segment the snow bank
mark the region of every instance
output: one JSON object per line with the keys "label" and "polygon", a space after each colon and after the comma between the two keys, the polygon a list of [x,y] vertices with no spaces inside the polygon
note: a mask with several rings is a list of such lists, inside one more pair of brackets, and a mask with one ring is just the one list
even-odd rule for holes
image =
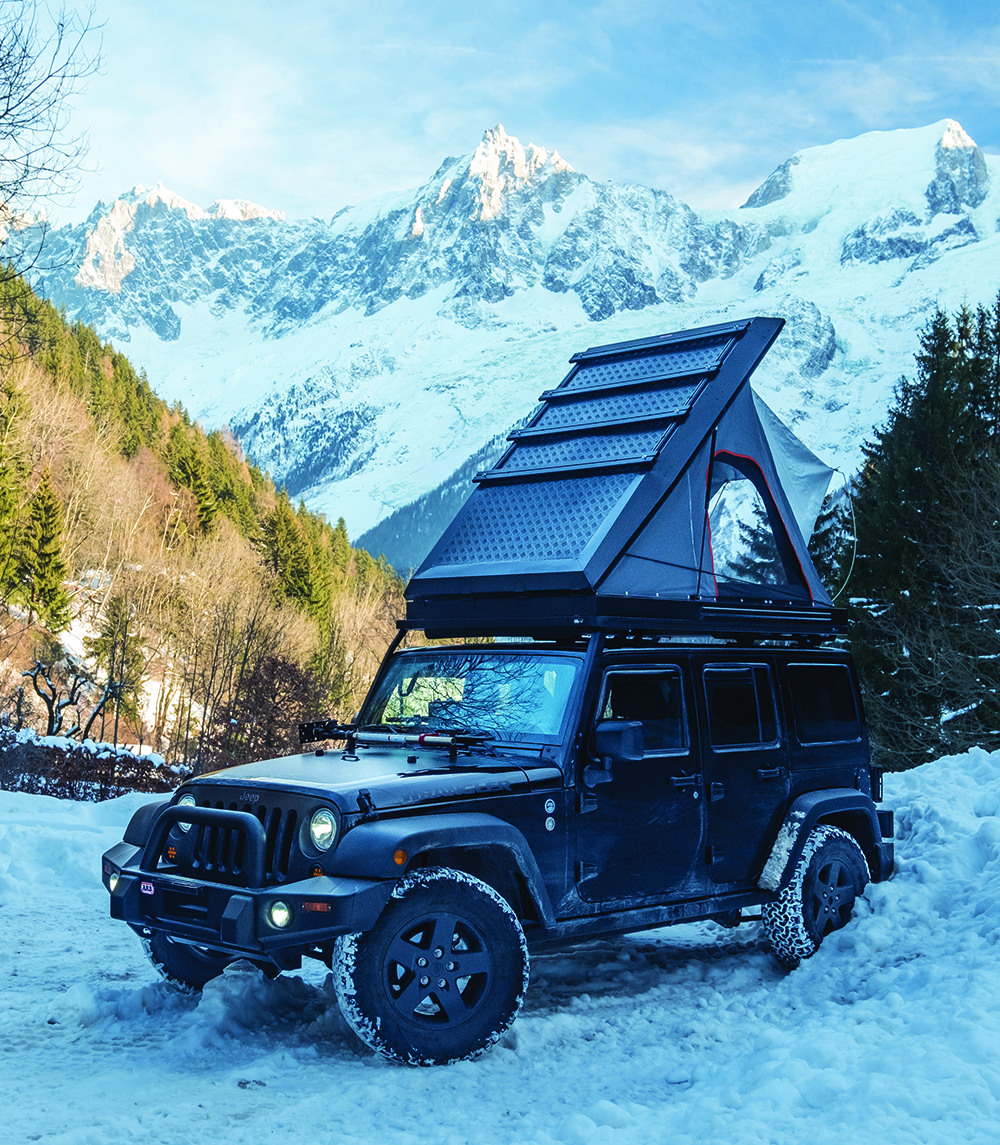
{"label": "snow bank", "polygon": [[108,919],[98,860],[144,796],[89,806],[0,791],[0,895],[6,939],[0,957],[5,1004],[0,1009],[0,1079],[6,1098],[5,1142],[141,1140],[176,1144],[301,1141],[574,1145],[837,1143],[856,1138],[927,1143],[994,1142],[1000,1104],[1000,756],[974,752],[886,778],[887,803],[897,811],[897,873],[889,883],[870,888],[850,925],[827,941],[815,957],[788,974],[769,956],[753,923],[729,933],[708,923],[647,932],[535,957],[526,1007],[505,1043],[478,1062],[427,1071],[390,1066],[369,1055],[346,1029],[336,1010],[332,984],[321,966],[270,982],[246,962],[234,965],[199,997],[178,993],[157,980],[128,929]]}

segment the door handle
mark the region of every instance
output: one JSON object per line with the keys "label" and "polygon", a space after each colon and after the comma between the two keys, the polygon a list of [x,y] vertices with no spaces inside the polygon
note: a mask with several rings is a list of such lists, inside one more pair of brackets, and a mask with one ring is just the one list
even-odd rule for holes
{"label": "door handle", "polygon": [[695,786],[700,786],[702,782],[702,777],[699,773],[695,775],[687,776],[684,775],[671,777],[671,783],[674,787]]}
{"label": "door handle", "polygon": [[769,769],[758,769],[756,773],[759,779],[779,779],[784,777],[786,773],[784,767],[777,767]]}

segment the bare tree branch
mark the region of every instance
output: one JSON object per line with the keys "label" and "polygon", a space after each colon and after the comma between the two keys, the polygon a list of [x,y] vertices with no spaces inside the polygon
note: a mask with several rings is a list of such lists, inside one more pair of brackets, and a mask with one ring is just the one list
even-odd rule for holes
{"label": "bare tree branch", "polygon": [[86,80],[100,68],[99,52],[89,50],[96,36],[93,8],[80,15],[65,8],[50,9],[36,0],[5,0],[0,6],[0,232],[6,265],[0,273],[2,283],[38,264],[48,227],[39,208],[77,190],[80,170],[89,149],[85,133],[71,133],[69,123],[75,97],[81,92]]}

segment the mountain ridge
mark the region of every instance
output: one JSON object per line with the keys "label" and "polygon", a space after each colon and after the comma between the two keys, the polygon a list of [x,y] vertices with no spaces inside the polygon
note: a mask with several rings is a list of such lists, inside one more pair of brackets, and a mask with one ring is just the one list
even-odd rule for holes
{"label": "mountain ridge", "polygon": [[781,314],[788,325],[755,381],[768,403],[816,450],[847,471],[858,462],[862,440],[886,413],[896,379],[910,367],[919,329],[937,304],[947,309],[994,295],[1000,189],[995,158],[983,154],[959,124],[946,119],[923,128],[877,133],[798,152],[774,170],[738,209],[698,212],[663,190],[591,180],[553,152],[491,128],[471,154],[445,160],[426,183],[342,210],[331,220],[288,220],[265,208],[194,209],[162,186],[120,198],[81,225],[51,232],[52,255],[67,258],[65,269],[37,274],[34,283],[52,300],[128,349],[168,400],[179,399],[210,426],[226,422],[258,463],[314,508],[347,519],[355,536],[450,478],[463,462],[529,412],[539,391],[559,382],[569,355],[583,347],[758,313]]}

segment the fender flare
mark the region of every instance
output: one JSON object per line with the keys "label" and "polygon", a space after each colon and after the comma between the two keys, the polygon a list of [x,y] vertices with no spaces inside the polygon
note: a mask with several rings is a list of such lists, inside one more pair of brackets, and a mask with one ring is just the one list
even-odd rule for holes
{"label": "fender flare", "polygon": [[367,879],[399,878],[407,868],[396,864],[394,857],[398,850],[405,851],[409,860],[426,851],[457,847],[484,851],[501,849],[522,876],[546,928],[555,924],[555,915],[535,858],[523,834],[505,821],[484,813],[465,813],[388,819],[356,825],[345,834],[330,865],[332,874]]}
{"label": "fender flare", "polygon": [[876,809],[871,797],[855,789],[825,789],[802,794],[789,807],[757,884],[764,891],[780,891],[789,881],[811,831],[821,821],[839,825],[838,819],[849,818],[863,829],[850,831],[866,856],[873,882],[888,877],[883,856],[882,836]]}
{"label": "fender flare", "polygon": [[124,832],[123,842],[140,847],[145,846],[156,820],[160,814],[169,804],[171,800],[160,800],[144,803],[134,812]]}

